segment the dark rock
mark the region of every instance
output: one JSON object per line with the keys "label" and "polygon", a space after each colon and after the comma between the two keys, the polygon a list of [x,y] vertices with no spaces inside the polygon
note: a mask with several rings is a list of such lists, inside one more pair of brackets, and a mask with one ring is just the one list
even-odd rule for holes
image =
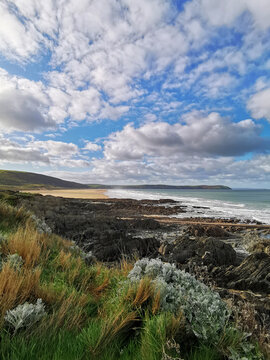
{"label": "dark rock", "polygon": [[99,237],[83,246],[88,251],[92,251],[93,255],[100,261],[111,261],[120,260],[122,256],[128,256],[137,255],[140,257],[144,257],[146,256],[151,257],[157,255],[157,250],[159,246],[159,242],[154,238],[138,238],[129,236],[125,236],[122,232],[122,234],[110,231],[103,234]]}
{"label": "dark rock", "polygon": [[204,239],[198,238],[193,239],[187,236],[184,236],[176,240],[175,245],[171,252],[170,256],[171,260],[181,264],[185,263],[191,259],[196,262],[201,264],[208,265],[218,266],[223,265],[231,265],[235,264],[236,258],[236,253],[232,246],[214,238],[208,238]]}
{"label": "dark rock", "polygon": [[241,265],[232,270],[227,270],[224,275],[222,280],[225,282],[227,287],[230,288],[242,290],[252,290],[252,291],[270,294],[270,256],[263,252],[259,253],[255,253],[247,257]]}
{"label": "dark rock", "polygon": [[208,238],[204,240],[202,240],[204,255],[203,254],[204,257],[206,252],[208,254],[207,259],[203,261],[206,264],[211,263],[209,264],[218,265],[228,265],[235,264],[236,258],[236,253],[235,251],[230,244],[225,243],[220,240],[213,238]]}
{"label": "dark rock", "polygon": [[205,226],[198,224],[194,225],[192,225],[188,227],[187,231],[189,235],[193,236],[204,237],[216,237],[225,238],[229,236],[229,233],[220,226],[214,225],[209,225]]}
{"label": "dark rock", "polygon": [[132,224],[133,227],[137,229],[151,230],[155,230],[160,228],[160,223],[153,219],[149,218],[147,219],[141,219],[135,220]]}

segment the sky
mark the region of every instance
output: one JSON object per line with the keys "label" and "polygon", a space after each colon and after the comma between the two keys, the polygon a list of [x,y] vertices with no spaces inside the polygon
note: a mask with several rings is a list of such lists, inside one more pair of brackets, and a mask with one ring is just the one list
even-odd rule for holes
{"label": "sky", "polygon": [[163,183],[181,185],[208,184],[220,184],[236,187],[270,188],[270,0],[78,0],[0,0],[0,169],[36,172],[84,183],[123,184]]}

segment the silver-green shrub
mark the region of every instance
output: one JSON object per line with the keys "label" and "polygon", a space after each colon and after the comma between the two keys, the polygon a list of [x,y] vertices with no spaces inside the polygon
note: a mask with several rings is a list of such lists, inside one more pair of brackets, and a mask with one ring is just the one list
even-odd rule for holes
{"label": "silver-green shrub", "polygon": [[7,261],[14,269],[19,270],[20,270],[23,265],[24,262],[21,256],[16,253],[14,254],[9,254],[7,257]]}
{"label": "silver-green shrub", "polygon": [[42,299],[38,299],[36,303],[37,304],[33,304],[26,302],[23,304],[18,306],[12,310],[8,310],[6,313],[4,320],[13,327],[15,333],[21,328],[28,328],[32,326],[42,318],[46,314],[45,309],[45,307],[42,301]]}
{"label": "silver-green shrub", "polygon": [[184,313],[187,320],[194,334],[199,338],[209,341],[210,339],[213,341],[217,340],[219,333],[223,328],[228,320],[230,314],[226,305],[222,300],[219,295],[188,273],[177,269],[174,264],[164,263],[158,259],[150,259],[145,258],[136,262],[133,269],[130,272],[128,276],[131,282],[138,281],[145,276],[150,277],[158,290],[160,291],[161,299],[161,309],[168,311],[175,312],[181,309]]}
{"label": "silver-green shrub", "polygon": [[45,221],[41,219],[34,215],[32,215],[31,218],[34,222],[37,230],[40,234],[46,233],[47,234],[51,234],[52,232],[51,228],[47,225]]}

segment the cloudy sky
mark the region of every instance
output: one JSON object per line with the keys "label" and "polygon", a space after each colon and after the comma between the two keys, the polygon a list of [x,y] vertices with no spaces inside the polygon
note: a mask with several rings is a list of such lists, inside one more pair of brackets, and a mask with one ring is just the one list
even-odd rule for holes
{"label": "cloudy sky", "polygon": [[0,168],[32,171],[86,183],[112,183],[222,184],[238,187],[270,187],[270,0],[79,0],[0,0]]}

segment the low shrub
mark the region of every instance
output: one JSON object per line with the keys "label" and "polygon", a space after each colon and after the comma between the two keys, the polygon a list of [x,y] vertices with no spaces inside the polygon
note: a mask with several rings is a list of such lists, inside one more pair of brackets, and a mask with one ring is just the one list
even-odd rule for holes
{"label": "low shrub", "polygon": [[7,312],[4,319],[10,325],[14,328],[14,333],[15,333],[21,328],[28,328],[32,326],[36,323],[43,317],[44,317],[46,313],[45,311],[45,307],[41,299],[38,299],[36,303],[37,304],[33,304],[26,302],[23,304],[18,306],[12,310],[7,311]]}
{"label": "low shrub", "polygon": [[131,282],[137,282],[146,276],[151,278],[157,289],[160,293],[160,306],[162,310],[176,313],[181,309],[184,313],[187,321],[196,337],[206,341],[216,342],[219,338],[220,332],[226,324],[229,318],[230,313],[227,307],[218,294],[214,292],[205,285],[186,272],[176,269],[175,265],[163,262],[158,259],[150,259],[145,258],[136,262],[133,269],[130,272],[128,276]]}

